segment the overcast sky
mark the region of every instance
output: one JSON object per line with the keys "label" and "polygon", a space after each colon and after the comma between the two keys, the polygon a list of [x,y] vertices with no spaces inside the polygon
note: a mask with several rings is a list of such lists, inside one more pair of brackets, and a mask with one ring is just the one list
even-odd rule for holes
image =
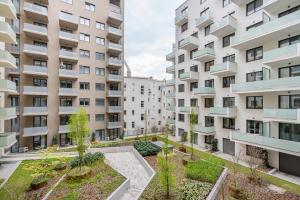
{"label": "overcast sky", "polygon": [[174,41],[175,34],[174,29],[175,29],[174,22],[175,10],[184,0],[125,0],[125,58],[131,69],[133,76],[152,76],[158,79],[168,78],[170,76],[165,73],[165,67],[171,66],[169,61],[168,63],[165,59],[166,54],[170,53],[172,48],[172,44]]}

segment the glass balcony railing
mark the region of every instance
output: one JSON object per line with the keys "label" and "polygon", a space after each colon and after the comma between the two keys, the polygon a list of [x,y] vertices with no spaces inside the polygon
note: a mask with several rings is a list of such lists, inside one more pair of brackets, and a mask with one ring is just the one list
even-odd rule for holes
{"label": "glass balcony railing", "polygon": [[179,112],[191,114],[192,112],[197,113],[198,113],[198,107],[179,107]]}
{"label": "glass balcony railing", "polygon": [[123,95],[123,92],[119,90],[109,90],[108,92],[108,96],[111,97],[116,97],[114,96],[118,97]]}
{"label": "glass balcony railing", "polygon": [[213,13],[209,11],[210,12],[207,12],[203,15],[196,19],[196,25],[199,29],[200,28],[207,26],[213,22]]}
{"label": "glass balcony railing", "polygon": [[16,34],[9,24],[7,22],[1,21],[0,22],[0,41],[8,43],[12,43],[15,44],[17,43],[16,38]]}
{"label": "glass balcony railing", "polygon": [[214,116],[223,117],[233,118],[236,117],[237,110],[236,107],[211,107],[210,110],[210,115]]}
{"label": "glass balcony railing", "polygon": [[48,113],[48,107],[46,106],[44,107],[24,107],[23,114],[23,116],[27,116],[40,115],[47,115]]}
{"label": "glass balcony railing", "polygon": [[108,63],[108,65],[115,66],[122,66],[122,60],[118,58],[109,58]]}
{"label": "glass balcony railing", "polygon": [[24,86],[23,89],[23,94],[26,95],[48,95],[48,88],[46,87],[30,86]]}
{"label": "glass balcony railing", "polygon": [[193,89],[194,96],[195,95],[204,95],[202,96],[209,95],[215,95],[216,93],[215,88],[209,87],[201,87]]}
{"label": "glass balcony railing", "polygon": [[69,127],[68,125],[60,125],[59,128],[59,133],[69,133],[70,132]]}
{"label": "glass balcony railing", "polygon": [[60,77],[73,78],[78,78],[79,76],[79,72],[74,70],[60,69],[59,70],[59,75]]}
{"label": "glass balcony railing", "polygon": [[0,0],[0,12],[2,17],[8,18],[17,19],[16,12],[17,14],[16,8],[13,4],[11,0]]}
{"label": "glass balcony railing", "polygon": [[0,67],[5,67],[16,68],[14,69],[18,68],[16,66],[16,58],[7,51],[1,50],[0,51]]}
{"label": "glass balcony railing", "polygon": [[188,17],[188,13],[186,12],[182,12],[184,13],[178,13],[175,18],[175,24],[177,25],[181,25],[185,23],[186,21],[187,23]]}
{"label": "glass balcony railing", "polygon": [[193,59],[201,62],[205,62],[211,60],[215,58],[215,50],[211,48],[206,48],[208,47],[201,49],[194,53],[193,55]]}
{"label": "glass balcony railing", "polygon": [[236,18],[233,17],[229,15],[225,16],[227,17],[221,19],[218,23],[213,24],[211,28],[211,34],[219,37],[227,35],[235,31],[237,26],[237,22]]}
{"label": "glass balcony railing", "polygon": [[15,143],[17,142],[16,137],[16,133],[5,133],[3,134],[4,133],[0,134],[0,147],[7,147],[11,146]]}
{"label": "glass balcony railing", "polygon": [[63,58],[73,60],[78,60],[79,58],[78,53],[76,52],[64,50],[60,50],[59,53],[60,58]]}
{"label": "glass balcony railing", "polygon": [[22,29],[26,32],[34,33],[37,34],[42,35],[46,35],[47,37],[48,33],[48,29],[45,27],[32,24],[26,23],[24,23],[24,29]]}
{"label": "glass balcony railing", "polygon": [[123,76],[121,75],[108,74],[107,80],[110,81],[117,81],[118,82],[123,81]]}
{"label": "glass balcony railing", "polygon": [[169,124],[175,124],[175,120],[173,119],[168,118],[167,120],[166,118],[166,122]]}
{"label": "glass balcony railing", "polygon": [[62,39],[71,41],[78,42],[78,35],[76,34],[71,33],[63,31],[60,31],[59,33],[59,37]]}
{"label": "glass balcony railing", "polygon": [[62,96],[78,96],[78,89],[72,88],[59,88],[59,95]]}
{"label": "glass balcony railing", "polygon": [[210,74],[215,75],[224,75],[235,74],[237,70],[237,63],[231,62],[223,62],[225,63],[220,63],[212,66],[210,69]]}
{"label": "glass balcony railing", "polygon": [[167,106],[166,109],[168,111],[175,112],[175,106]]}
{"label": "glass balcony railing", "polygon": [[60,12],[59,17],[60,20],[68,22],[74,24],[78,24],[79,22],[79,18],[80,17],[76,16],[62,12]]}
{"label": "glass balcony railing", "polygon": [[119,121],[117,122],[108,122],[108,127],[106,128],[110,129],[119,128],[123,127],[123,122]]}
{"label": "glass balcony railing", "polygon": [[117,43],[109,42],[108,44],[108,48],[112,50],[122,51],[123,50],[123,46],[122,45]]}
{"label": "glass balcony railing", "polygon": [[175,96],[175,92],[169,92],[171,93],[166,93],[166,97],[169,98],[174,98]]}
{"label": "glass balcony railing", "polygon": [[17,93],[16,84],[15,82],[8,80],[4,79],[0,79],[0,92],[8,92]]}
{"label": "glass balcony railing", "polygon": [[175,70],[175,65],[173,65],[171,66],[166,68],[166,73],[173,73]]}
{"label": "glass balcony railing", "polygon": [[265,109],[264,108],[263,113],[264,118],[266,118],[270,120],[278,121],[282,120],[284,121],[288,120],[295,121],[300,121],[300,109]]}
{"label": "glass balcony railing", "polygon": [[122,110],[124,110],[122,106],[109,106],[108,108],[108,112],[111,113],[119,113],[124,111]]}
{"label": "glass balcony railing", "polygon": [[46,7],[40,6],[39,5],[27,2],[24,2],[24,11],[36,13],[40,15],[48,16],[48,11]]}
{"label": "glass balcony railing", "polygon": [[18,117],[16,115],[16,108],[14,107],[10,107],[12,108],[5,107],[7,108],[0,108],[0,119],[5,119],[3,120],[8,119],[10,119]]}
{"label": "glass balcony railing", "polygon": [[59,109],[59,114],[70,114],[77,113],[75,112],[79,109],[77,107],[73,106],[60,106]]}
{"label": "glass balcony railing", "polygon": [[121,29],[116,28],[109,26],[108,29],[108,33],[111,34],[115,35],[122,36],[122,34],[123,34]]}
{"label": "glass balcony railing", "polygon": [[196,48],[200,45],[198,45],[199,41],[198,43],[198,38],[197,38],[193,36],[190,36],[188,37],[183,40],[179,42],[179,47],[180,49],[191,50]]}
{"label": "glass balcony railing", "polygon": [[39,135],[47,135],[48,133],[48,128],[47,126],[45,127],[32,127],[24,128],[23,132],[24,132],[23,138],[24,137],[29,137]]}
{"label": "glass balcony railing", "polygon": [[25,74],[30,74],[43,75],[47,76],[48,72],[48,68],[47,67],[35,66],[28,65],[24,65],[23,72]]}
{"label": "glass balcony railing", "polygon": [[24,49],[22,50],[26,53],[41,55],[47,55],[48,53],[48,48],[44,46],[35,45],[31,44],[24,44]]}
{"label": "glass balcony railing", "polygon": [[203,126],[199,125],[195,125],[194,128],[195,132],[199,132],[198,133],[206,135],[210,135],[215,133],[215,128],[214,126],[208,127]]}
{"label": "glass balcony railing", "polygon": [[175,79],[170,79],[172,80],[167,80],[166,83],[166,85],[170,86],[175,85]]}

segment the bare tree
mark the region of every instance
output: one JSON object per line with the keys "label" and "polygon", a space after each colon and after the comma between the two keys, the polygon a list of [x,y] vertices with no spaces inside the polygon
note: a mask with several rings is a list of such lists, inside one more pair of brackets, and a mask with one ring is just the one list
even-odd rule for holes
{"label": "bare tree", "polygon": [[250,155],[246,157],[246,161],[250,170],[250,176],[248,177],[250,181],[257,182],[259,179],[259,174],[257,169],[261,162],[262,149],[256,147],[250,146],[248,146],[246,152],[247,150],[247,155]]}

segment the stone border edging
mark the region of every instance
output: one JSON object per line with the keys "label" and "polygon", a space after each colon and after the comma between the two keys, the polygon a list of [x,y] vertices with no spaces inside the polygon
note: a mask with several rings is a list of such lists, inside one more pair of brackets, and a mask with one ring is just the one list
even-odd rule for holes
{"label": "stone border edging", "polygon": [[214,200],[216,199],[223,184],[228,174],[228,168],[224,168],[221,174],[211,191],[206,199],[207,200]]}
{"label": "stone border edging", "polygon": [[66,176],[66,174],[64,174],[55,184],[50,190],[51,191],[47,191],[49,192],[44,196],[42,200],[47,200],[48,198],[56,187],[61,183]]}
{"label": "stone border edging", "polygon": [[126,179],[125,182],[122,183],[109,197],[108,196],[106,200],[119,200],[125,192],[130,186],[130,180],[128,179]]}

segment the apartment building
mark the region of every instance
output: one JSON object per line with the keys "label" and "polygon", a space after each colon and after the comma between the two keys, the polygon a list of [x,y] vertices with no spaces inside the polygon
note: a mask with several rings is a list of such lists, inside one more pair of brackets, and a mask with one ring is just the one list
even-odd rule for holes
{"label": "apartment building", "polygon": [[172,50],[165,58],[172,63],[165,72],[173,74],[173,79],[167,81],[168,85],[173,87],[175,93],[174,97],[176,119],[174,123],[177,138],[180,138],[181,134],[188,132],[189,115],[193,109],[198,115],[198,123],[194,128],[196,132],[194,143],[203,148],[209,147],[213,139],[218,139],[218,149],[227,154],[231,155],[254,156],[252,149],[267,149],[270,165],[282,171],[293,175],[300,176],[300,61],[300,1],[290,0],[187,0],[176,11],[175,23],[176,29],[176,40]]}
{"label": "apartment building", "polygon": [[[8,94],[6,101],[8,106],[18,107],[18,117],[6,122],[6,132],[17,132],[18,143],[11,149],[16,153],[21,147],[35,150],[43,148],[56,143],[61,146],[72,145],[67,124],[70,116],[81,108],[85,109],[88,114],[90,130],[101,140],[117,139],[123,131],[123,104],[123,62],[124,42],[123,38],[124,32],[124,2],[120,0],[36,0],[12,0],[17,12],[17,19],[7,21],[17,34],[17,45],[6,45],[6,51],[10,52],[17,60],[18,68],[6,72],[6,78],[16,83],[18,90],[18,94]],[[0,0],[6,2],[11,0]]]}
{"label": "apartment building", "polygon": [[155,133],[161,130],[163,126],[162,119],[162,86],[164,85],[164,81],[156,80],[151,77],[142,77],[126,76],[124,79],[124,132],[125,136],[130,136],[134,135],[143,134],[146,130],[148,134],[149,133]]}
{"label": "apartment building", "polygon": [[13,94],[17,94],[16,84],[8,79],[7,81],[5,74],[8,70],[17,68],[16,61],[15,57],[5,50],[5,44],[16,44],[17,42],[16,38],[16,34],[9,24],[5,21],[17,18],[16,14],[16,10],[14,6],[11,1],[7,0],[1,0],[0,3],[0,157],[10,150],[10,147],[14,145],[17,142],[16,137],[16,132],[5,132],[6,122],[12,120],[17,117],[16,112],[16,107],[7,107],[5,101],[7,96]]}
{"label": "apartment building", "polygon": [[[175,89],[173,85],[168,85],[166,81],[165,80],[165,84],[162,87],[162,123],[164,126],[167,122],[168,124],[173,136],[175,136],[175,117],[176,119],[175,112],[176,107],[175,96]],[[169,67],[169,69],[171,68],[175,69],[173,67]]]}

